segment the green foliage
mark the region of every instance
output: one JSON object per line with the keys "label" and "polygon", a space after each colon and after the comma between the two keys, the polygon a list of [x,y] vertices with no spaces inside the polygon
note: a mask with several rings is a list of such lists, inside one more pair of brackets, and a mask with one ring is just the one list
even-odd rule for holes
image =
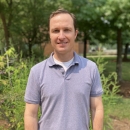
{"label": "green foliage", "polygon": [[109,118],[110,110],[108,109],[111,105],[115,105],[120,99],[121,98],[117,96],[117,94],[119,91],[119,86],[117,80],[117,74],[114,72],[110,73],[108,76],[104,75],[105,69],[107,64],[108,63],[104,61],[104,58],[100,57],[100,53],[98,58],[95,58],[93,59],[97,64],[100,74],[103,88],[104,92],[103,96],[104,110],[104,130],[107,130],[112,129],[110,117]]}
{"label": "green foliage", "polygon": [[[24,126],[23,122],[24,104],[24,94],[27,81],[28,76],[30,69],[33,65],[34,64],[33,60],[26,59],[28,60],[22,59],[20,58],[17,62],[15,61],[17,57],[16,58],[16,53],[14,49],[15,48],[12,48],[8,50],[3,57],[6,59],[7,54],[8,56],[8,60],[10,61],[3,61],[3,64],[6,64],[6,62],[10,62],[11,59],[11,64],[8,65],[10,66],[4,66],[5,73],[11,72],[10,73],[10,75],[8,75],[6,73],[6,77],[2,77],[1,75],[0,83],[2,83],[0,87],[1,89],[1,86],[4,86],[2,90],[3,92],[3,97],[1,97],[2,103],[2,105],[0,105],[0,111],[2,111],[2,115],[8,122],[10,127],[8,128],[11,130],[21,130],[25,129],[22,127]],[[9,77],[10,76],[10,79]]]}
{"label": "green foliage", "polygon": [[[10,71],[10,75],[6,74],[6,76],[2,77],[1,76],[0,84],[2,79],[7,84],[1,84],[1,86],[4,86],[3,91],[3,93],[1,99],[3,101],[1,105],[0,106],[0,111],[2,111],[2,115],[8,122],[10,127],[8,128],[11,130],[22,130],[24,129],[23,118],[24,108],[25,104],[23,98],[24,100],[24,94],[28,76],[30,69],[35,63],[34,64],[34,59],[31,60],[27,59],[21,59],[21,58],[16,62],[17,56],[15,50],[12,48],[2,56],[6,59],[6,58],[8,54],[9,61],[10,63],[10,60],[14,61],[15,62],[11,62],[8,67],[6,65],[7,61],[5,60],[2,61],[4,65],[4,69],[6,73]],[[109,129],[111,128],[109,115],[110,113],[109,109],[106,109],[110,107],[108,106],[115,105],[119,99],[116,95],[118,91],[119,86],[117,84],[117,78],[116,73],[112,73],[108,76],[106,77],[104,74],[106,63],[103,58],[97,58],[96,60],[94,59],[98,66],[101,76],[102,83],[104,91],[103,98],[105,114],[104,126],[104,130]],[[15,60],[12,60],[14,58]],[[7,77],[10,76],[10,78]]]}
{"label": "green foliage", "polygon": [[[116,71],[116,56],[112,57],[106,57],[105,56],[104,61],[107,62],[104,73],[106,76],[110,74],[111,74],[111,73]],[[128,66],[130,66],[129,62],[123,62],[122,65],[122,75],[123,81],[130,81],[130,70],[129,72],[130,67]]]}
{"label": "green foliage", "polygon": [[129,110],[130,106],[130,99],[128,98],[120,98],[120,100],[118,100],[118,102],[112,106],[110,107],[109,108],[111,112],[111,116],[116,117],[118,117],[118,119],[126,119],[130,120],[130,114],[127,113],[130,113],[130,108]]}
{"label": "green foliage", "polygon": [[101,11],[104,15],[104,19],[105,19],[111,22],[110,24],[116,27],[117,28],[125,28],[130,27],[130,21],[129,23],[130,19],[129,10],[130,7],[129,0],[122,0],[118,1],[118,0],[113,1],[111,0],[107,0],[105,5],[101,8],[100,9]]}

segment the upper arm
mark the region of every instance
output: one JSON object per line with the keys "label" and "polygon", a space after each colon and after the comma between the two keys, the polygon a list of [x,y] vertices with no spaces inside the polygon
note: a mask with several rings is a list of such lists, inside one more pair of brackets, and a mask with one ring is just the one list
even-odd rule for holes
{"label": "upper arm", "polygon": [[90,105],[91,109],[103,109],[102,96],[97,96],[99,97],[90,97]]}
{"label": "upper arm", "polygon": [[25,111],[24,115],[27,116],[37,117],[38,114],[39,104],[34,104],[26,103],[25,110]]}

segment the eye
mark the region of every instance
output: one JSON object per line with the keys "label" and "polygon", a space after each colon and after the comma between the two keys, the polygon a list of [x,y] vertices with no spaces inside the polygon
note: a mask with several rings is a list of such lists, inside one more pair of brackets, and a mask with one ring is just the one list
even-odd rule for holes
{"label": "eye", "polygon": [[69,32],[71,30],[67,28],[68,29],[64,29],[65,32]]}
{"label": "eye", "polygon": [[58,29],[55,29],[51,32],[56,33],[60,32],[59,31]]}

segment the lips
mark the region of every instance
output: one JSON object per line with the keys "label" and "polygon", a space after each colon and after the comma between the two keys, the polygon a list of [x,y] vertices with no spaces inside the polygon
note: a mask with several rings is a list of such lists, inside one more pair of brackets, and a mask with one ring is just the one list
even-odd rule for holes
{"label": "lips", "polygon": [[60,43],[56,43],[59,44],[67,44],[67,42],[58,42]]}

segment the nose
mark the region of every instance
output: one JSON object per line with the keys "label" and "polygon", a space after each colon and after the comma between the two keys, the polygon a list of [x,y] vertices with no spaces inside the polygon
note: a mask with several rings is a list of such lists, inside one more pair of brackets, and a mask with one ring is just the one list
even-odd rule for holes
{"label": "nose", "polygon": [[65,32],[61,31],[60,30],[58,38],[59,40],[63,40],[65,37],[64,33]]}

